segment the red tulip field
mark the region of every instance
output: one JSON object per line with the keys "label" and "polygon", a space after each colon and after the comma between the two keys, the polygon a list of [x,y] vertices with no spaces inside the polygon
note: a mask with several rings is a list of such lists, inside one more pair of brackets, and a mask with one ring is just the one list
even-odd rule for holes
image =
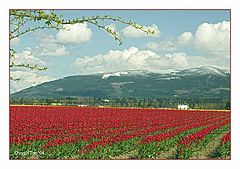
{"label": "red tulip field", "polygon": [[230,111],[197,110],[150,109],[136,108],[110,108],[58,106],[10,106],[10,159],[230,159]]}

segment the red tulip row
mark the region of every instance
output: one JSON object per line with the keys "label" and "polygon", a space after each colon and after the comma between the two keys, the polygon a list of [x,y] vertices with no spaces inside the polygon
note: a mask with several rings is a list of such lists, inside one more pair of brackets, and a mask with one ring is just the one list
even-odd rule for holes
{"label": "red tulip row", "polygon": [[[155,132],[160,130],[164,130],[169,128],[176,127],[188,124],[194,123],[199,120],[197,118],[193,116],[193,118],[189,118],[188,122],[182,119],[178,119],[180,120],[178,121],[165,120],[160,123],[160,125],[156,125],[151,127],[145,128],[136,129],[135,127],[131,127],[115,130],[115,132],[111,132],[111,134],[105,135],[99,140],[97,141],[87,145],[86,148],[86,149],[90,150],[95,148],[101,145],[101,146],[105,147],[107,144],[111,145],[114,143],[121,141],[125,141],[129,139],[133,138],[137,136],[139,137],[143,135],[147,135],[147,134]],[[52,146],[56,145],[56,142],[55,144],[54,141],[51,143],[49,143],[45,146]],[[61,142],[59,141],[58,141],[57,144],[59,144],[60,144],[66,141]],[[92,132],[92,137],[95,137],[96,139],[96,134],[95,136]],[[219,117],[216,118],[215,120],[218,121],[219,119]],[[72,138],[73,141],[76,141],[76,139]],[[135,131],[129,132],[129,130],[133,130]],[[212,117],[207,117],[210,118],[214,118]],[[199,117],[201,116],[199,115],[198,115]],[[125,133],[128,132],[128,134]]]}
{"label": "red tulip row", "polygon": [[[172,119],[168,120],[162,120],[158,122],[160,124],[155,124],[149,127],[131,126],[123,126],[119,128],[113,130],[109,129],[110,130],[98,130],[102,131],[97,133],[93,131],[89,131],[85,133],[80,136],[79,135],[70,137],[66,135],[65,137],[60,138],[52,140],[52,142],[48,141],[46,147],[54,146],[58,144],[60,144],[72,142],[77,142],[78,140],[82,140],[86,141],[91,139],[94,138],[99,138],[100,140],[96,142],[92,143],[92,145],[98,145],[96,144],[102,145],[100,144],[105,145],[109,142],[110,144],[114,142],[120,141],[121,140],[118,139],[122,138],[121,142],[122,141],[125,140],[138,136],[139,136],[150,133],[160,130],[166,129],[170,127],[176,127],[176,126],[195,122],[197,118],[195,116],[191,117],[188,121],[185,121],[186,117],[183,116],[184,119],[179,118],[178,121],[173,121]],[[127,136],[125,133],[130,131],[131,136],[128,134]],[[199,113],[197,117],[200,117]],[[87,147],[91,147],[91,143],[90,145]]]}
{"label": "red tulip row", "polygon": [[221,143],[224,144],[230,141],[231,139],[231,131],[228,132],[228,133],[224,135],[221,139]]}
{"label": "red tulip row", "polygon": [[225,117],[221,117],[219,118],[207,121],[200,121],[186,125],[180,127],[173,130],[167,131],[169,132],[159,133],[161,134],[147,136],[142,138],[141,142],[144,143],[156,142],[160,142],[160,141],[169,139],[179,134],[180,133],[187,131],[193,128],[197,128],[203,126],[209,125],[210,124],[215,123],[224,119],[225,119]]}
{"label": "red tulip row", "polygon": [[[154,128],[151,128],[143,130],[137,130],[128,134],[124,133],[121,133],[113,136],[107,137],[104,138],[95,142],[93,142],[89,144],[85,147],[88,151],[90,151],[100,146],[105,147],[108,143],[108,145],[112,145],[114,143],[121,141],[125,141],[135,137],[139,137],[144,136],[141,141],[140,144],[149,143],[155,141],[160,141],[171,138],[172,137],[180,133],[181,132],[197,127],[215,122],[216,122],[225,118],[226,117],[222,118],[217,118],[209,120],[204,122],[200,122],[196,123],[196,119],[195,117],[195,121],[189,122],[187,126],[187,124],[185,123],[181,124],[180,127],[178,125],[170,124],[171,125],[162,126]],[[148,136],[148,134],[158,131],[169,129],[170,126],[170,128],[174,127],[175,128],[177,129],[173,129],[165,133],[158,134],[151,136],[153,135]],[[191,125],[189,125],[189,124],[193,124]],[[179,127],[179,128],[177,128],[175,127]]]}
{"label": "red tulip row", "polygon": [[215,124],[213,124],[199,131],[192,134],[186,136],[179,141],[179,145],[185,145],[183,146],[188,147],[192,145],[192,143],[199,142],[205,138],[205,136],[218,129],[221,127],[226,125],[230,123],[230,119],[226,119],[224,120],[219,122]]}
{"label": "red tulip row", "polygon": [[[169,130],[170,135],[160,136],[168,139],[173,133],[177,134],[195,127],[197,127],[214,123],[230,116],[229,112],[200,111],[190,110],[187,111],[183,110],[148,109],[115,108],[91,108],[69,107],[25,106],[10,106],[10,143],[19,144],[26,143],[30,141],[39,140],[47,141],[45,147],[59,145],[66,143],[76,143],[80,141],[89,142],[88,149],[94,148],[100,145],[104,146],[107,144],[111,145],[117,142],[127,140],[136,137],[143,137],[143,142],[147,143],[150,137],[147,135],[160,131]],[[156,137],[155,141],[159,141],[159,135],[155,135],[152,137]],[[97,141],[92,142],[93,139],[97,139]]]}

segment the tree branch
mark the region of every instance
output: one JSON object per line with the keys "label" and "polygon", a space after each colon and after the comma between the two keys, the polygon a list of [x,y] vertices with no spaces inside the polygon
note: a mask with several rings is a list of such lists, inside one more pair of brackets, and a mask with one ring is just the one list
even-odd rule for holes
{"label": "tree branch", "polygon": [[23,64],[24,63],[20,64],[16,64],[13,62],[11,62],[10,67],[10,68],[15,67],[28,68],[34,70],[32,69],[37,70],[47,70],[47,67],[40,67],[36,64],[37,65]]}
{"label": "tree branch", "polygon": [[[48,13],[44,10],[10,10],[10,25],[12,29],[10,32],[10,40],[17,38],[27,33],[32,32],[43,29],[53,29],[57,30],[64,29],[64,25],[71,25],[79,23],[79,24],[84,23],[88,23],[93,25],[105,31],[112,36],[113,36],[114,40],[118,41],[119,45],[122,45],[123,43],[122,39],[119,36],[116,31],[111,29],[105,25],[99,22],[110,21],[117,22],[125,25],[129,25],[133,27],[142,31],[147,34],[154,34],[154,30],[146,29],[146,27],[140,25],[134,22],[130,21],[126,21],[120,17],[114,17],[110,15],[106,15],[102,16],[98,15],[97,16],[85,17],[75,19],[65,20],[62,15],[58,15],[53,11]],[[23,64],[15,64],[13,60],[10,64],[10,68],[17,67],[27,68],[31,69],[40,70],[46,70],[48,67],[40,67],[37,65]],[[10,58],[14,59],[16,52],[12,47],[10,50]],[[38,22],[39,26],[27,26],[26,23],[31,22]]]}

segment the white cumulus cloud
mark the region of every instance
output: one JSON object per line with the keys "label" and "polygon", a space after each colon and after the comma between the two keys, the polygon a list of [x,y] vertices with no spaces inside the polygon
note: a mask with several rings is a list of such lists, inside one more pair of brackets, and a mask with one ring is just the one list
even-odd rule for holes
{"label": "white cumulus cloud", "polygon": [[157,43],[152,41],[147,43],[146,45],[147,49],[149,49],[153,51],[165,51],[172,52],[176,50],[177,49],[177,45],[175,40],[167,40],[165,41],[161,41]]}
{"label": "white cumulus cloud", "polygon": [[74,25],[67,24],[69,25],[64,25],[64,29],[59,31],[56,35],[56,38],[58,42],[66,44],[69,43],[77,43],[77,44],[85,42],[90,40],[92,36],[92,31],[89,27],[88,29],[87,23],[83,23],[79,24],[80,23],[76,24],[72,24]]}
{"label": "white cumulus cloud", "polygon": [[156,70],[158,70],[160,68],[161,70],[174,69],[181,69],[188,68],[190,66],[187,59],[187,54],[185,53],[168,53],[161,57],[158,57],[152,58],[148,61],[150,61],[149,65]]}
{"label": "white cumulus cloud", "polygon": [[33,54],[32,49],[28,47],[26,47],[22,52],[16,53],[14,57],[16,57],[13,60],[15,64],[27,64],[36,65],[36,64],[40,66],[46,65],[46,62],[41,59]]}
{"label": "white cumulus cloud", "polygon": [[[51,80],[53,80],[53,78],[43,73],[46,73],[43,71],[36,70],[32,70],[28,68],[20,67],[16,67],[16,66],[11,68],[10,75],[13,79],[16,79],[10,81],[10,92],[13,93],[19,91],[28,87],[42,83]],[[26,47],[23,51],[19,52],[16,53],[14,58],[10,59],[13,61],[15,65],[17,64],[21,65],[22,64],[29,64],[32,66],[37,65],[41,67],[49,66],[49,63],[44,60],[37,55],[38,53],[32,51],[34,50],[29,47]],[[15,80],[17,79],[19,79],[20,80]]]}
{"label": "white cumulus cloud", "polygon": [[122,31],[125,36],[131,38],[136,38],[151,37],[159,37],[161,33],[157,25],[153,24],[150,26],[143,26],[143,28],[148,30],[148,29],[155,32],[153,33],[155,34],[147,34],[142,31],[131,26],[129,26],[125,27]]}
{"label": "white cumulus cloud", "polygon": [[177,39],[177,45],[180,46],[187,46],[192,44],[194,38],[192,33],[190,32],[185,32],[181,34]]}
{"label": "white cumulus cloud", "polygon": [[230,47],[230,22],[224,21],[223,22],[215,23],[204,23],[199,26],[195,34],[195,42],[194,40],[195,45],[197,48],[212,54],[224,56],[229,55]]}
{"label": "white cumulus cloud", "polygon": [[36,72],[27,70],[17,70],[15,71],[11,71],[11,77],[13,77],[15,79],[20,79],[18,80],[11,80],[10,83],[10,92],[12,93],[17,92],[24,89],[29,87],[32,86],[45,82],[49,81],[54,79],[45,75],[40,75]]}
{"label": "white cumulus cloud", "polygon": [[[39,71],[36,70],[36,71],[26,68],[17,67],[13,67],[12,69],[11,67],[10,76],[14,79],[21,79],[17,81],[13,80],[11,80],[10,85],[10,89],[11,93],[19,91],[32,85],[35,85],[49,80],[51,79],[47,76],[45,75],[38,75]],[[10,60],[13,61],[14,61],[15,64],[25,64],[36,65],[36,64],[40,67],[46,66],[47,64],[45,61],[41,59],[34,55],[31,48],[27,47],[21,52],[15,54],[15,59]]]}
{"label": "white cumulus cloud", "polygon": [[171,53],[164,55],[159,55],[149,50],[140,50],[136,47],[132,47],[121,51],[119,50],[111,50],[105,54],[101,54],[94,56],[89,56],[81,57],[77,58],[73,66],[76,73],[81,74],[87,74],[103,72],[109,72],[129,70],[140,70],[159,71],[169,69],[179,69],[189,67],[188,61],[187,61],[185,53]]}
{"label": "white cumulus cloud", "polygon": [[59,44],[56,39],[53,35],[41,34],[39,34],[37,40],[38,38],[39,44],[35,50],[38,55],[41,56],[66,56],[70,53],[63,44]]}
{"label": "white cumulus cloud", "polygon": [[65,47],[65,46],[59,46],[55,48],[44,48],[40,49],[42,50],[40,54],[43,56],[65,56],[69,54],[69,50],[68,52],[66,48]]}
{"label": "white cumulus cloud", "polygon": [[195,33],[188,32],[184,32],[180,35],[177,37],[162,41],[158,42],[154,42],[152,41],[147,43],[146,45],[147,49],[149,49],[155,51],[171,51],[171,52],[175,51],[180,48],[185,47],[189,47],[193,49],[196,49],[212,56],[228,56],[230,55],[229,50],[230,52],[230,22],[224,21],[223,22],[215,23],[204,23],[198,26],[198,27]]}
{"label": "white cumulus cloud", "polygon": [[153,51],[166,51],[171,52],[175,51],[180,47],[190,46],[193,42],[193,34],[190,32],[185,32],[176,38],[172,38],[162,41],[161,41],[157,43],[152,41],[147,43],[146,45],[147,49],[149,49]]}

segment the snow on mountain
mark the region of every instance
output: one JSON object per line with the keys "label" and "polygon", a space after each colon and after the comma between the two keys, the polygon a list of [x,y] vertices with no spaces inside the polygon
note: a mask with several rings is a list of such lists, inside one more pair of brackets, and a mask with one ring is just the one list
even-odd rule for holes
{"label": "snow on mountain", "polygon": [[217,75],[224,76],[226,75],[226,71],[222,69],[216,67],[210,66],[203,66],[205,67],[201,67],[186,69],[182,70],[181,73],[182,76],[197,75]]}
{"label": "snow on mountain", "polygon": [[156,80],[180,80],[182,78],[178,77],[162,77],[155,79]]}
{"label": "snow on mountain", "polygon": [[128,72],[117,72],[113,73],[105,74],[102,76],[102,79],[107,79],[112,76],[119,76],[124,75],[128,75]]}
{"label": "snow on mountain", "polygon": [[104,74],[102,75],[102,79],[107,79],[110,77],[118,77],[122,75],[137,75],[148,76],[152,73],[159,74],[160,76],[154,80],[172,80],[181,79],[181,77],[186,76],[194,76],[211,75],[226,76],[227,71],[220,68],[211,66],[202,66],[204,67],[200,67],[190,68],[181,70],[177,70],[171,69],[173,70],[167,70],[163,71],[163,70],[156,71],[136,70],[122,71],[111,73]]}

